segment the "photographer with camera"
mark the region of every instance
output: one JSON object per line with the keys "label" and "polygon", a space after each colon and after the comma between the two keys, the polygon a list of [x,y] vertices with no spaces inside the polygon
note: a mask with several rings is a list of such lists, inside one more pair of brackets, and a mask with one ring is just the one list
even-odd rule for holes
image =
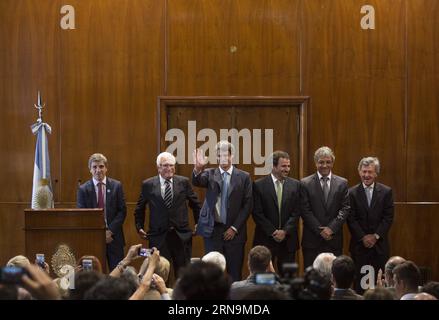
{"label": "photographer with camera", "polygon": [[253,290],[257,289],[259,285],[280,285],[271,260],[272,256],[270,250],[264,246],[255,246],[250,251],[248,255],[248,267],[250,274],[245,280],[232,282],[230,297],[233,300],[238,300]]}

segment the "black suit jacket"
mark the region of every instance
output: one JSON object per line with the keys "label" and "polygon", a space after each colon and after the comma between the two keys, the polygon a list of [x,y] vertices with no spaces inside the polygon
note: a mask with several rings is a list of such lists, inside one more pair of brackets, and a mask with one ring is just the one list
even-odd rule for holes
{"label": "black suit jacket", "polygon": [[366,234],[378,234],[380,237],[375,245],[378,254],[389,255],[389,248],[388,233],[393,221],[394,213],[394,208],[393,197],[391,188],[383,184],[375,182],[370,208],[368,205],[366,194],[362,183],[359,184],[349,189],[351,208],[351,214],[348,219],[348,225],[351,233],[350,250],[352,254],[358,254],[365,250],[361,240]]}
{"label": "black suit jacket", "polygon": [[[246,223],[252,207],[252,185],[250,177],[248,173],[234,167],[232,173],[228,190],[228,203],[226,227],[234,226],[238,232],[232,241],[237,242],[245,242],[247,238]],[[212,233],[214,224],[215,206],[218,196],[221,192],[222,183],[222,179],[219,168],[210,168],[197,175],[193,173],[192,178],[193,185],[198,187],[207,188],[206,197],[201,211],[200,218],[197,228],[197,233],[205,237],[209,237]]]}
{"label": "black suit jacket", "polygon": [[[117,180],[107,177],[105,211],[108,228],[113,234],[113,238],[114,244],[125,246],[125,242],[123,230],[123,225],[126,215],[126,206],[122,184]],[[95,188],[92,178],[79,187],[77,194],[77,208],[97,208],[97,200]]]}
{"label": "black suit jacket", "polygon": [[297,223],[300,213],[300,181],[287,177],[284,182],[283,187],[281,207],[281,212],[279,216],[278,202],[275,187],[271,174],[254,182],[253,187],[253,218],[256,224],[254,239],[254,244],[266,244],[272,237],[272,233],[278,229],[283,229],[288,234],[285,240],[290,251],[298,249],[298,242]]}
{"label": "black suit jacket", "polygon": [[[330,184],[330,189],[327,203],[325,205],[323,191],[317,173],[301,179],[301,210],[301,214],[304,224],[302,243],[302,247],[307,248],[317,248],[325,244],[334,249],[342,249],[343,245],[343,225],[350,211],[348,191],[348,184],[346,179],[332,174]],[[319,228],[325,226],[329,227],[334,233],[331,240],[327,241],[323,239],[320,235],[321,230]]]}
{"label": "black suit jacket", "polygon": [[195,221],[198,221],[200,206],[199,200],[193,190],[188,178],[181,176],[173,175],[173,201],[170,209],[166,208],[161,192],[160,180],[159,176],[152,177],[143,181],[140,195],[135,210],[135,222],[137,230],[144,228],[145,220],[145,209],[147,204],[149,205],[150,213],[148,236],[151,246],[159,247],[161,243],[165,240],[168,231],[172,226],[177,232],[177,233],[183,241],[189,240],[192,235],[192,231],[189,226],[188,211],[186,201],[189,201],[189,205],[192,209]]}

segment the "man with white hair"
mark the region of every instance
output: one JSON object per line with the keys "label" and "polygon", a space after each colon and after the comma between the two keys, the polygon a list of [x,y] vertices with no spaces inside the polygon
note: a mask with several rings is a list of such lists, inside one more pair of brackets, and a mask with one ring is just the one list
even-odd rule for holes
{"label": "man with white hair", "polygon": [[[177,279],[178,270],[189,262],[192,255],[192,231],[189,224],[187,203],[192,209],[195,223],[197,223],[201,206],[197,196],[194,192],[188,178],[181,176],[175,175],[175,166],[176,160],[174,156],[166,151],[158,155],[156,162],[157,163],[158,175],[150,178],[143,182],[140,194],[135,211],[135,223],[138,234],[143,239],[149,239],[149,246],[157,248],[164,257],[171,261],[174,268],[174,273]],[[147,233],[144,229],[145,217],[145,210],[148,203],[150,214],[149,219],[149,229]]]}
{"label": "man with white hair", "polygon": [[213,263],[217,265],[224,271],[226,270],[226,260],[224,256],[224,255],[217,251],[212,251],[203,256],[201,260],[205,262],[209,262]]}
{"label": "man with white hair", "polygon": [[327,277],[331,277],[332,273],[332,264],[336,257],[333,253],[323,252],[325,253],[320,253],[316,258],[313,263],[313,268],[323,274],[329,276]]}

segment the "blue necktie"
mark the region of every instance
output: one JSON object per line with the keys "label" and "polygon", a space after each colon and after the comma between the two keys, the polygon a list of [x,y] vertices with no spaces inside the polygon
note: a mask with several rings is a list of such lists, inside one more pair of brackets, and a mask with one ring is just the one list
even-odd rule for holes
{"label": "blue necktie", "polygon": [[228,174],[229,173],[225,172],[223,174],[223,178],[221,194],[221,201],[220,218],[223,224],[226,224],[227,218],[227,212],[228,192],[228,184],[229,186],[228,178]]}

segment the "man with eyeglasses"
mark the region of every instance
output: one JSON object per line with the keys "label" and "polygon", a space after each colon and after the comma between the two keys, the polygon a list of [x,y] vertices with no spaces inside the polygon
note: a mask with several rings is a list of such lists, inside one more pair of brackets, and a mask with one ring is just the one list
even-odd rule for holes
{"label": "man with eyeglasses", "polygon": [[[189,262],[192,254],[192,238],[193,232],[190,227],[189,222],[187,203],[191,207],[194,217],[195,223],[197,223],[201,207],[197,196],[194,192],[188,178],[181,176],[175,175],[175,166],[176,160],[174,156],[166,151],[158,155],[156,162],[158,171],[158,175],[150,178],[143,182],[140,194],[135,211],[135,225],[139,236],[143,239],[148,239],[150,248],[155,247],[159,250],[161,255],[172,261],[175,276],[177,279],[178,270]],[[147,233],[144,229],[145,217],[145,210],[148,203],[150,214],[149,219],[149,229]]]}

